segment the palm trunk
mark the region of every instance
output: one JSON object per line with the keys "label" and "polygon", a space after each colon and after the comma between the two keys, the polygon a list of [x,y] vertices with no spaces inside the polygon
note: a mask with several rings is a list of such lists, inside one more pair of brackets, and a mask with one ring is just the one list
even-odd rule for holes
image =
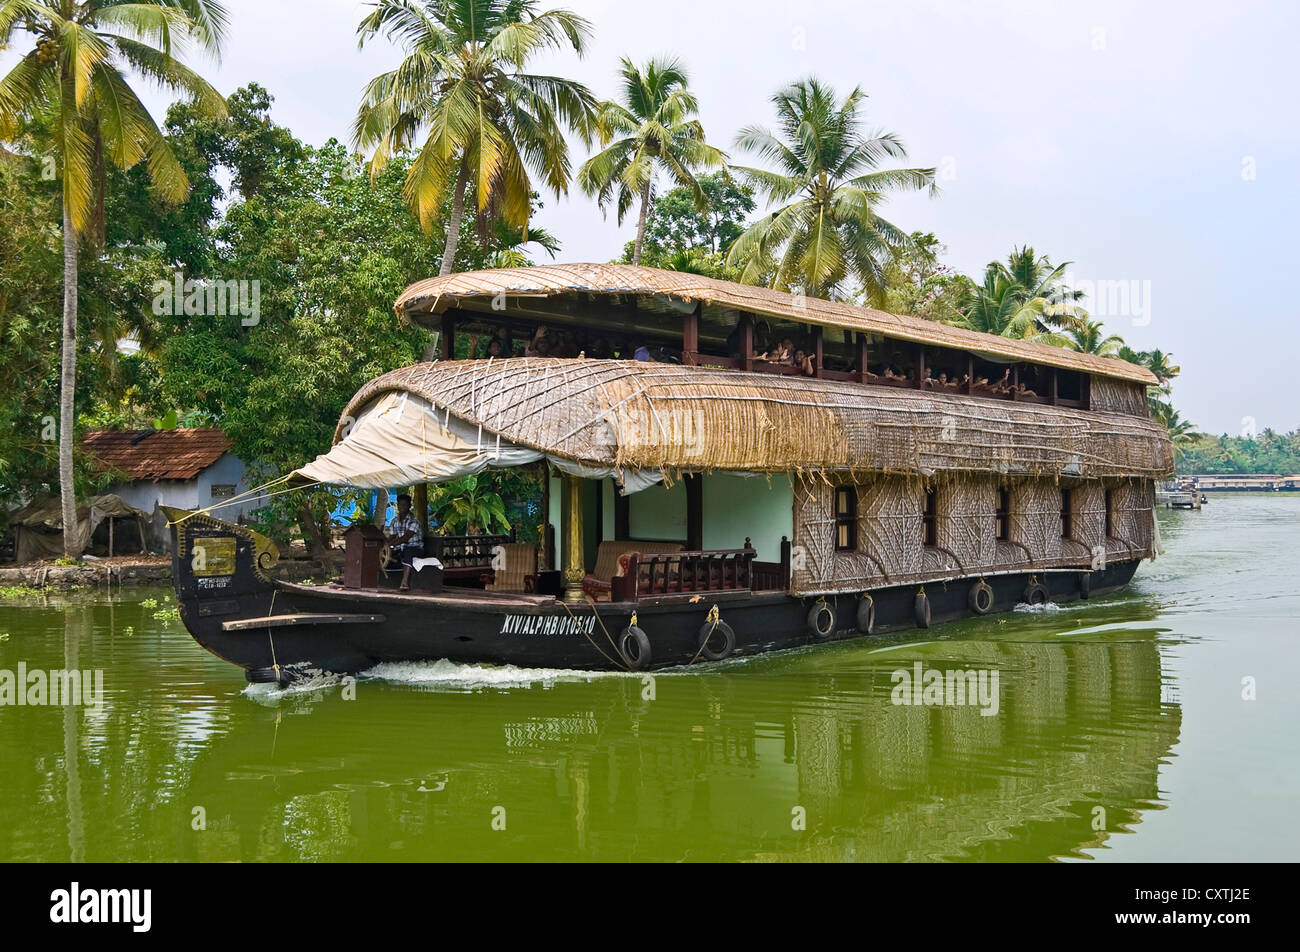
{"label": "palm trunk", "polygon": [[640,265],[650,202],[650,191],[651,183],[648,177],[642,188],[637,232],[633,255],[633,265]]}
{"label": "palm trunk", "polygon": [[458,244],[459,232],[464,210],[464,199],[469,177],[469,169],[466,160],[462,159],[456,182],[447,230],[446,242],[440,269],[440,276],[451,274]]}
{"label": "palm trunk", "polygon": [[76,373],[78,248],[66,194],[63,205],[64,296],[62,331],[62,348],[58,463],[63,529],[64,557],[75,558],[81,554],[81,547],[77,542],[76,504],[73,465],[74,403]]}

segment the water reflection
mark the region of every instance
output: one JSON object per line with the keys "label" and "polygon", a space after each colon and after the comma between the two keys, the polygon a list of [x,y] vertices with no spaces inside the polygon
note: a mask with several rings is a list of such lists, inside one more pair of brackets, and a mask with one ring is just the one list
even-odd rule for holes
{"label": "water reflection", "polygon": [[[244,695],[224,664],[203,654],[171,623],[152,622],[138,601],[37,607],[0,651],[4,663],[106,669],[104,708],[0,708],[0,766],[8,782],[0,809],[0,842],[5,858],[238,860],[443,859],[1041,860],[1095,850],[1160,804],[1157,772],[1179,736],[1180,708],[1162,693],[1161,640],[1156,607],[1135,599],[1048,615],[987,619],[954,628],[945,640],[857,642],[654,677],[552,675],[507,687],[483,685],[470,670],[456,680],[363,680],[349,701],[336,686],[255,699]],[[900,706],[891,701],[893,671],[918,663],[941,672],[969,668],[998,672],[998,712],[985,717],[978,706]]]}

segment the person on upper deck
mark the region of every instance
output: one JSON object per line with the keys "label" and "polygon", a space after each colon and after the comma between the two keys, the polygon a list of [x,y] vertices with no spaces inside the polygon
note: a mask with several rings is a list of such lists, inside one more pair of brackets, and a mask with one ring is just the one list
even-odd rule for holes
{"label": "person on upper deck", "polygon": [[525,357],[544,357],[548,355],[549,351],[548,331],[545,325],[539,325],[525,350]]}
{"label": "person on upper deck", "polygon": [[772,348],[757,356],[757,359],[776,364],[789,364],[793,362],[794,354],[793,341],[789,338],[784,338],[777,347]]}
{"label": "person on upper deck", "polygon": [[400,494],[397,498],[397,512],[386,528],[386,538],[391,548],[391,558],[403,566],[403,574],[399,588],[404,591],[409,590],[409,578],[412,566],[412,559],[423,554],[423,542],[420,524],[411,511],[412,500],[408,494]]}

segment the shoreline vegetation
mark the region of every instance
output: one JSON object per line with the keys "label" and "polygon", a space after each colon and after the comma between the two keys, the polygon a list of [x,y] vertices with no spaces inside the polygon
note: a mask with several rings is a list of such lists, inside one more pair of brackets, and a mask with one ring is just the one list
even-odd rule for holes
{"label": "shoreline vegetation", "polygon": [[[273,95],[253,82],[224,97],[176,58],[166,30],[151,48],[131,38],[165,13],[172,32],[216,53],[229,37],[221,7],[197,0],[183,13],[158,1],[130,5],[139,24],[97,19],[100,9],[88,4],[66,23],[42,12],[0,23],[0,43],[15,46],[23,58],[0,82],[0,333],[10,349],[0,373],[0,534],[8,512],[38,496],[60,496],[66,525],[74,504],[116,481],[78,449],[89,428],[220,427],[256,482],[301,467],[330,443],[340,410],[363,382],[432,354],[434,335],[394,320],[391,302],[410,283],[431,275],[557,259],[564,239],[530,224],[546,202],[579,190],[597,211],[636,216],[636,238],[612,258],[885,308],[962,327],[1131,361],[1152,370],[1151,413],[1171,432],[1182,470],[1236,472],[1300,460],[1300,436],[1262,433],[1257,446],[1200,435],[1172,406],[1172,381],[1180,371],[1166,351],[1135,351],[1090,317],[1084,292],[1066,285],[1068,264],[1024,244],[971,277],[942,263],[946,248],[935,234],[912,232],[880,215],[888,194],[922,191],[939,197],[934,167],[906,167],[907,149],[898,134],[870,130],[867,94],[857,87],[842,95],[814,77],[794,78],[771,95],[771,114],[742,127],[732,147],[754,164],[740,165],[703,128],[687,65],[671,57],[622,62],[608,77],[618,93],[605,100],[572,79],[529,72],[529,61],[547,50],[582,56],[596,27],[580,16],[535,3],[379,0],[356,29],[361,44],[385,35],[400,47],[400,60],[367,84],[346,141],[309,145],[272,119]],[[541,486],[525,475],[501,471],[429,490],[438,532],[487,532],[513,519],[526,539],[535,534]],[[255,513],[254,526],[281,543],[300,540],[316,560],[329,555],[333,512],[373,506],[371,493],[318,488],[281,494]],[[179,97],[158,126],[131,90],[136,80],[156,80]],[[210,287],[236,284],[257,313],[209,313]],[[458,336],[456,358],[486,356],[490,339]],[[67,45],[83,34],[98,37],[85,54],[69,55]],[[588,156],[572,155],[566,136],[577,137]]]}

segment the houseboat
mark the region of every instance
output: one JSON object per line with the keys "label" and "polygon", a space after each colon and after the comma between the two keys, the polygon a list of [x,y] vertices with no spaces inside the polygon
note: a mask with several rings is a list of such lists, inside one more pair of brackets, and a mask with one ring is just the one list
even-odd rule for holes
{"label": "houseboat", "polygon": [[492,468],[532,467],[545,492],[539,523],[507,536],[426,535],[406,591],[386,556],[385,535],[370,525],[348,529],[343,577],[322,586],[273,580],[274,545],[253,531],[199,513],[173,512],[175,582],[183,620],[202,646],[242,667],[250,680],[285,682],[313,672],[358,673],[386,661],[445,659],[532,667],[646,671],[896,630],[1114,591],[1159,550],[1154,487],[1173,472],[1171,440],[1147,412],[1148,370],[1128,363],[834,302],[686,274],[626,265],[580,264],[464,272],[415,283],[395,302],[397,316],[435,332],[434,358],[367,382],[343,410],[331,450],[287,477],[290,484],[409,490],[427,527],[426,486]]}

